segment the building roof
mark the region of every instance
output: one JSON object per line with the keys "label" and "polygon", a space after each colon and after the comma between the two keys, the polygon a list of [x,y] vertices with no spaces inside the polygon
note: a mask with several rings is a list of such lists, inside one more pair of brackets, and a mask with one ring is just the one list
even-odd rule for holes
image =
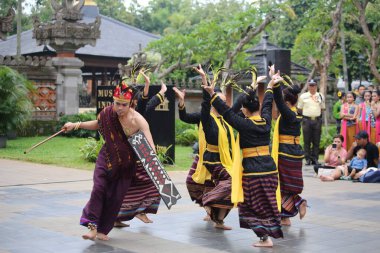
{"label": "building roof", "polygon": [[[77,50],[75,54],[83,55],[87,55],[111,57],[131,58],[134,53],[140,51],[140,44],[142,49],[150,42],[159,39],[160,37],[137,28],[126,24],[109,17],[99,14],[98,6],[83,6],[82,11],[84,15],[82,22],[89,23],[94,21],[98,14],[101,18],[101,23],[100,27],[101,33],[100,37],[96,42],[96,46],[87,45]],[[36,40],[32,38],[33,33],[33,29],[21,33],[21,54],[23,55],[43,52],[44,46],[37,46]],[[9,36],[6,41],[0,41],[0,55],[16,55],[17,35]],[[55,51],[51,47],[47,47],[52,51]]]}

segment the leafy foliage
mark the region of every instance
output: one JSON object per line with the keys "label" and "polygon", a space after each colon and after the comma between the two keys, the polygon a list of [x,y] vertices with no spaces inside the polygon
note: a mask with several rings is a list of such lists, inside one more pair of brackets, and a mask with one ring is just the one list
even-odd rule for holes
{"label": "leafy foliage", "polygon": [[175,141],[177,145],[191,146],[192,145],[198,140],[198,130],[197,126],[185,123],[180,120],[177,119],[175,123],[176,135]]}
{"label": "leafy foliage", "polygon": [[97,141],[95,138],[89,137],[85,144],[80,148],[80,152],[82,153],[82,157],[87,161],[91,162],[95,162],[102,147],[104,143],[104,141],[102,137],[99,138],[101,139]]}
{"label": "leafy foliage", "polygon": [[173,162],[171,158],[170,157],[167,152],[168,152],[171,147],[172,149],[172,145],[168,146],[168,147],[156,145],[156,153],[158,158],[162,164],[164,164],[168,163],[173,164]]}
{"label": "leafy foliage", "polygon": [[[59,131],[63,125],[67,122],[76,122],[80,121],[82,122],[86,121],[95,120],[96,116],[94,112],[87,112],[89,113],[85,113],[70,115],[65,115],[60,118],[56,130]],[[63,135],[69,137],[81,137],[79,138],[91,137],[95,138],[96,134],[96,132],[94,131],[82,129],[78,129],[78,130],[62,134]]]}
{"label": "leafy foliage", "polygon": [[30,118],[32,110],[33,105],[29,96],[30,92],[35,92],[32,83],[25,78],[21,74],[14,70],[8,67],[4,66],[0,66],[0,130],[0,134],[5,134],[8,130],[12,130],[21,129],[27,122]]}

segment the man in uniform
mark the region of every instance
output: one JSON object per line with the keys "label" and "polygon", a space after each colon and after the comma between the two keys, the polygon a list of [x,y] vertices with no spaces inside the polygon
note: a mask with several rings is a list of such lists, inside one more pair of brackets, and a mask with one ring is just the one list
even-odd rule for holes
{"label": "man in uniform", "polygon": [[299,99],[297,108],[302,111],[303,118],[302,127],[303,131],[304,149],[305,153],[306,165],[312,165],[310,164],[318,165],[319,146],[320,142],[322,126],[322,111],[325,110],[325,100],[322,94],[317,91],[317,84],[314,80],[310,80],[307,85],[308,85],[308,92],[302,94]]}

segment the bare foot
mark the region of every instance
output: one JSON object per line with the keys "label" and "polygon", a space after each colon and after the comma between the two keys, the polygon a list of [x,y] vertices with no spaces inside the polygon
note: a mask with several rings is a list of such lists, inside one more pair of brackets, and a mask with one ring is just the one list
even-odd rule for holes
{"label": "bare foot", "polygon": [[88,234],[82,235],[82,237],[83,239],[88,240],[94,240],[96,238],[97,234],[97,230],[95,229],[91,230],[87,233]]}
{"label": "bare foot", "polygon": [[305,201],[303,201],[300,206],[299,209],[300,219],[302,220],[306,214],[307,206],[307,202]]}
{"label": "bare foot", "polygon": [[106,235],[102,233],[98,233],[97,235],[97,239],[104,241],[108,241],[110,238]]}
{"label": "bare foot", "polygon": [[126,224],[120,221],[115,221],[114,223],[114,227],[119,228],[126,227],[130,227],[130,225],[128,224]]}
{"label": "bare foot", "polygon": [[205,221],[211,221],[211,217],[208,215],[207,215],[202,219]]}
{"label": "bare foot", "polygon": [[334,178],[330,176],[322,175],[320,176],[320,180],[325,182],[328,181],[334,181]]}
{"label": "bare foot", "polygon": [[137,214],[135,217],[139,219],[145,223],[153,223],[153,221],[148,218],[145,213],[139,213],[141,214]]}
{"label": "bare foot", "polygon": [[252,245],[255,247],[271,247],[269,248],[273,247],[273,243],[271,239],[269,237],[268,239],[264,241],[260,240],[260,241]]}
{"label": "bare foot", "polygon": [[226,226],[224,224],[218,223],[220,224],[216,223],[214,225],[215,228],[225,230],[232,230],[232,227]]}
{"label": "bare foot", "polygon": [[282,219],[281,220],[281,225],[284,226],[291,226],[291,222],[289,218],[284,218]]}

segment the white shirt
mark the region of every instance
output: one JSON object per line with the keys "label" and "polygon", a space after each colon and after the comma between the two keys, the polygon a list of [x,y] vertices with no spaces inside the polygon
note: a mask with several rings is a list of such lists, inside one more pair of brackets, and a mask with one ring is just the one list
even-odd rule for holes
{"label": "white shirt", "polygon": [[317,117],[321,116],[322,109],[325,109],[325,100],[323,96],[323,95],[318,92],[317,92],[313,95],[312,96],[310,92],[307,92],[302,94],[299,98],[297,108],[302,110],[302,112],[303,116],[310,117]]}

